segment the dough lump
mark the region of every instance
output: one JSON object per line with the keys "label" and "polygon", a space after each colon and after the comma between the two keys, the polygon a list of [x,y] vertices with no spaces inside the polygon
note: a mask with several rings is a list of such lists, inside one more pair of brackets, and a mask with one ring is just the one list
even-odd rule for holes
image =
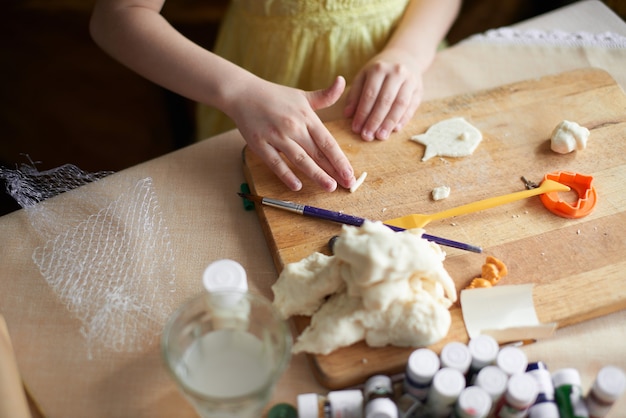
{"label": "dough lump", "polygon": [[551,140],[551,147],[552,151],[562,154],[570,153],[575,150],[581,150],[585,149],[590,133],[588,129],[574,122],[565,120],[556,126],[552,133]]}
{"label": "dough lump", "polygon": [[274,303],[285,318],[294,315],[312,315],[310,324],[298,338],[293,348],[294,353],[303,352],[325,354],[362,340],[374,347],[393,345],[407,347],[425,346],[437,342],[447,334],[451,323],[449,308],[457,298],[455,284],[443,266],[445,254],[439,246],[422,238],[421,230],[393,231],[379,222],[366,221],[361,227],[343,226],[342,232],[334,247],[335,255],[327,256],[316,253],[298,262],[287,265],[272,288],[275,296]]}
{"label": "dough lump", "polygon": [[434,156],[449,157],[463,157],[471,155],[482,141],[482,133],[462,117],[456,117],[440,121],[429,127],[426,133],[413,136],[409,139],[427,146],[422,161],[426,161]]}

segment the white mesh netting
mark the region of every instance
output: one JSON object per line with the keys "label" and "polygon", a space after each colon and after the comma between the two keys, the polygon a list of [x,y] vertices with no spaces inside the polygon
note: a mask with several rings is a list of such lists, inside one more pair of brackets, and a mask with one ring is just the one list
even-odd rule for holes
{"label": "white mesh netting", "polygon": [[[25,210],[31,223],[44,243],[34,250],[33,259],[47,282],[65,305],[83,323],[80,332],[86,337],[89,357],[103,349],[132,352],[140,350],[155,340],[173,307],[173,293],[175,289],[174,261],[168,234],[153,188],[151,177],[131,182],[113,199],[92,186],[77,188],[107,176],[110,172],[87,173],[70,164],[48,171],[37,171],[34,166],[23,165],[15,170],[0,168],[0,176],[7,182],[7,190]],[[62,202],[53,197],[65,193]]]}

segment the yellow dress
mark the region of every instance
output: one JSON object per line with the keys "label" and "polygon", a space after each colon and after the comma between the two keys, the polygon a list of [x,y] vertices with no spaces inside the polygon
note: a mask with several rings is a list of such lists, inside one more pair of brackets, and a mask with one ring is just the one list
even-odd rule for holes
{"label": "yellow dress", "polygon": [[[269,81],[306,90],[315,90],[328,87],[337,75],[343,75],[349,84],[360,68],[373,56],[383,48],[404,12],[409,0],[233,0],[224,18],[215,47],[215,53]],[[202,139],[235,127],[234,123],[224,114],[213,108],[201,105],[198,108],[198,138]]]}

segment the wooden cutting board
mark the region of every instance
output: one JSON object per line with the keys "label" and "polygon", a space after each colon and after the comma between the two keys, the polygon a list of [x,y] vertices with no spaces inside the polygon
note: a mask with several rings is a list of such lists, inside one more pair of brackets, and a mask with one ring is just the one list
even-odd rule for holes
{"label": "wooden cutting board", "polygon": [[[478,200],[523,190],[522,176],[539,183],[547,172],[566,171],[592,175],[599,200],[592,214],[577,220],[559,217],[549,212],[536,197],[476,213],[433,222],[425,227],[428,234],[482,246],[483,255],[444,247],[447,257],[444,263],[459,291],[478,275],[487,254],[503,260],[510,271],[500,284],[534,283],[533,298],[540,322],[555,322],[562,327],[626,308],[626,134],[626,96],[609,74],[601,70],[583,69],[422,104],[412,121],[387,141],[364,142],[350,130],[350,121],[342,120],[327,125],[352,163],[357,175],[366,170],[368,177],[355,194],[342,190],[327,194],[305,179],[302,192],[289,192],[252,152],[244,150],[244,170],[252,192],[262,196],[288,200],[376,220],[386,220],[412,213],[432,213]],[[274,208],[258,206],[257,211],[278,271],[286,264],[298,261],[316,251],[327,253],[327,240],[340,232],[340,224],[303,217]],[[373,374],[402,372],[412,348],[369,348],[362,342],[324,356],[310,355],[313,371],[321,383],[332,390],[360,383]],[[410,136],[421,133],[436,122],[461,115],[483,132],[484,139],[472,156],[461,158],[435,158],[421,162],[425,147],[409,140]],[[551,152],[549,139],[555,126],[565,119],[589,128],[591,133],[586,149],[564,155]],[[447,341],[468,341],[459,303],[451,308],[452,326],[446,338],[430,348],[438,351]],[[451,194],[446,200],[434,201],[430,198],[432,189],[442,185],[450,186]],[[308,324],[308,318],[294,318],[299,332]]]}

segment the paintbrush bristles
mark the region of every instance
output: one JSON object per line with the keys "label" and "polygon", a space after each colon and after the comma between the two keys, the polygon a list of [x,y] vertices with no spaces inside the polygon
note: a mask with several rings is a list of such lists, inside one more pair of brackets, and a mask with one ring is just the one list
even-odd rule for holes
{"label": "paintbrush bristles", "polygon": [[263,198],[261,196],[244,193],[238,192],[238,194],[241,198],[249,200],[256,203],[262,203]]}

